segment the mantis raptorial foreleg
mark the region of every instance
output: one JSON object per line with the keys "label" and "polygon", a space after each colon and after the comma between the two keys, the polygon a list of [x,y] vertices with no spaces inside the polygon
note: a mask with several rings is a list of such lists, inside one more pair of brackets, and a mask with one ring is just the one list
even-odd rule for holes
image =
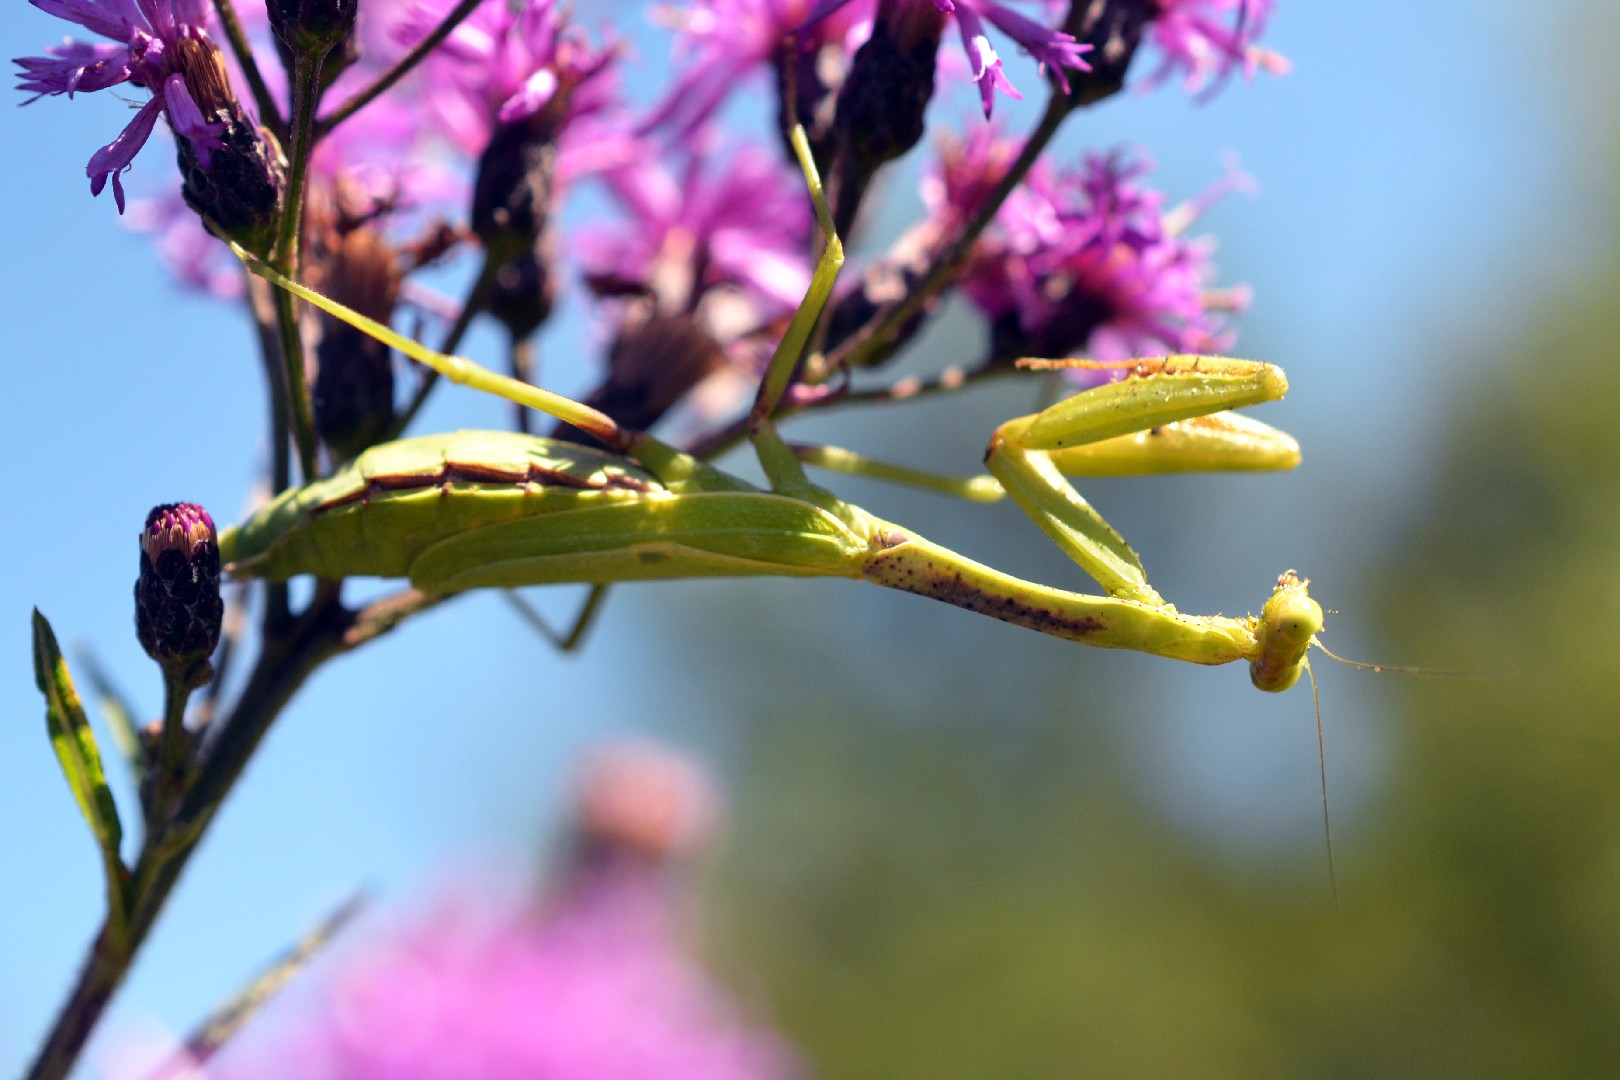
{"label": "mantis raptorial foreleg", "polygon": [[[1059,402],[1040,412],[1002,424],[991,438],[985,466],[1026,513],[1111,595],[1157,605],[1165,602],[1148,584],[1141,562],[1119,534],[1083,498],[1062,473],[1067,460],[1085,468],[1084,449],[1228,409],[1281,398],[1288,387],[1280,368],[1255,362],[1203,356],[1172,356],[1131,362],[1120,381],[1103,384]],[[1259,460],[1294,462],[1298,455],[1292,439],[1278,432],[1268,443],[1253,426],[1245,433],[1257,452],[1247,457],[1229,450],[1222,467]],[[1181,460],[1195,468],[1208,442],[1225,446],[1219,438],[1209,438],[1195,447],[1175,446],[1157,453],[1158,459]]]}

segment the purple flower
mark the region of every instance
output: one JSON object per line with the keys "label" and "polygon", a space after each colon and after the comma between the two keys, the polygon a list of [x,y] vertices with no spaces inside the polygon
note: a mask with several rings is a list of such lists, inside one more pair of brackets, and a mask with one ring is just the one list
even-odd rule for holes
{"label": "purple flower", "polygon": [[[1023,97],[1003,74],[1002,61],[990,42],[985,23],[993,25],[1054,74],[1066,92],[1069,87],[1064,69],[1091,70],[1082,54],[1091,49],[1092,45],[1077,43],[1073,36],[1047,27],[997,0],[879,0],[880,15],[883,10],[928,5],[943,14],[954,16],[973,81],[978,87],[985,116],[990,118],[995,94],[998,90],[1016,99]],[[806,21],[814,22],[841,8],[850,0],[818,0]]]}
{"label": "purple flower", "polygon": [[204,0],[30,0],[37,8],[117,42],[112,45],[72,41],[48,50],[48,56],[14,59],[21,69],[18,88],[35,93],[27,104],[43,96],[100,90],[125,82],[149,90],[154,96],[138,110],[120,135],[93,155],[86,168],[93,196],[101,192],[110,178],[120,214],[126,203],[121,177],[150,135],[161,112],[177,135],[188,141],[205,171],[213,151],[221,149],[227,124],[206,119],[216,112],[198,78],[208,79],[202,68],[219,54],[203,30],[210,10]]}
{"label": "purple flower", "polygon": [[694,307],[703,293],[720,286],[734,286],[778,313],[796,308],[809,283],[810,214],[800,177],[764,150],[753,146],[737,149],[725,158],[690,151],[677,169],[651,157],[605,173],[602,179],[630,218],[622,228],[588,231],[577,241],[581,259],[590,277],[658,292],[666,311]]}
{"label": "purple flower", "polygon": [[727,995],[675,943],[667,893],[658,879],[639,868],[585,875],[548,912],[491,913],[485,905],[448,906],[432,917],[383,937],[343,964],[292,1038],[271,1053],[255,1052],[253,1031],[221,1057],[213,1075],[223,1080],[295,1075],[307,1080],[459,1080],[470,1077],[563,1080],[786,1080],[798,1071],[776,1036],[747,1022]]}
{"label": "purple flower", "polygon": [[[555,0],[525,0],[512,7],[502,0],[490,0],[476,8],[427,59],[421,69],[423,91],[429,109],[446,138],[469,157],[477,158],[486,149],[498,125],[514,124],[557,104],[564,113],[556,127],[566,129],[560,143],[559,175],[564,181],[635,158],[637,149],[623,127],[605,122],[617,97],[610,62],[618,55],[615,46],[592,47],[581,29],[570,24]],[[435,27],[452,6],[449,0],[416,4],[394,30],[398,42],[412,45]]]}
{"label": "purple flower", "polygon": [[644,129],[667,126],[682,139],[709,120],[725,101],[757,67],[782,62],[790,35],[794,36],[800,80],[813,74],[823,47],[834,45],[847,55],[865,40],[871,23],[870,0],[847,4],[835,15],[814,16],[810,0],[693,0],[688,4],[663,10],[660,15],[677,29],[675,49],[679,71],[674,85],[644,124]]}
{"label": "purple flower", "polygon": [[1147,35],[1163,54],[1162,66],[1144,84],[1149,87],[1157,86],[1179,69],[1184,72],[1184,83],[1189,92],[1218,90],[1234,69],[1241,69],[1250,79],[1261,66],[1277,74],[1286,73],[1290,65],[1284,57],[1253,43],[1263,32],[1276,0],[1157,0],[1158,11],[1148,28]]}
{"label": "purple flower", "polygon": [[[1247,305],[1245,290],[1212,290],[1211,242],[1182,235],[1203,210],[1225,193],[1250,183],[1243,174],[1233,171],[1197,199],[1166,212],[1162,194],[1140,183],[1150,165],[1115,154],[1089,156],[1081,169],[1058,172],[1038,166],[1001,208],[989,233],[976,247],[962,290],[992,321],[995,358],[1088,356],[1109,361],[1154,353],[1222,351],[1232,341],[1224,313]],[[947,148],[945,168],[929,188],[935,218],[963,214],[984,194],[1015,148],[989,134]]]}

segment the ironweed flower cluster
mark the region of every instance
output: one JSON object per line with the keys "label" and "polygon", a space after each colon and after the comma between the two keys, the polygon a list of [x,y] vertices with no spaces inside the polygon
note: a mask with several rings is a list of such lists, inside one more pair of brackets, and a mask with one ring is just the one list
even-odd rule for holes
{"label": "ironweed flower cluster", "polygon": [[[119,215],[146,234],[181,286],[247,306],[263,348],[271,447],[264,485],[272,495],[320,478],[410,431],[438,376],[401,381],[390,345],[336,318],[302,312],[288,293],[248,277],[224,240],[380,324],[403,326],[448,354],[480,319],[500,327],[515,378],[539,383],[536,337],[560,306],[589,308],[602,346],[580,422],[602,439],[661,427],[699,460],[795,413],[886,402],[1016,374],[1021,356],[1111,358],[1228,348],[1247,293],[1217,286],[1209,239],[1188,235],[1204,208],[1247,181],[1234,171],[1179,206],[1151,188],[1141,152],[1102,148],[1062,160],[1048,154],[1065,120],[1130,86],[1149,91],[1175,81],[1199,99],[1287,63],[1257,42],[1273,17],[1273,0],[681,0],[651,6],[648,29],[604,25],[591,7],[554,0],[270,0],[29,0],[37,8],[92,34],[14,61],[27,102],[123,87],[146,92],[126,127],[84,165],[94,196],[110,185]],[[201,507],[162,506],[143,544],[141,639],[166,666],[218,670],[205,702],[189,702],[202,678],[169,677],[155,769],[138,863],[125,867],[97,758],[69,772],[107,857],[109,913],[97,950],[41,1054],[34,1076],[61,1075],[72,1062],[217,809],[277,712],[320,663],[366,643],[440,600],[409,589],[352,609],[338,581],[322,581],[298,603],[285,585],[268,585],[255,605],[219,601],[211,522]],[[695,1043],[666,1026],[670,1016],[708,1015],[712,994],[645,933],[628,944],[601,931],[597,909],[641,903],[592,888],[589,908],[487,925],[431,926],[400,944],[347,991],[373,1026],[415,1022],[426,998],[412,982],[432,978],[454,1007],[417,1035],[488,1036],[490,1060],[574,1061],[552,1075],[777,1076],[785,1066],[724,1023]],[[791,140],[800,128],[825,185],[835,232],[858,243],[884,176],[907,175],[899,159],[920,160],[926,214],[886,250],[864,251],[798,354],[761,376],[809,288],[821,238]],[[578,983],[650,1048],[641,1073],[595,1064],[567,1008],[536,1007],[544,1023],[512,1041],[485,1022],[506,998]],[[984,316],[977,363],[895,379],[887,367],[951,298]],[[1039,121],[1021,138],[991,120],[997,97],[1045,99]],[[395,1075],[371,1069],[336,1026],[325,1043],[342,1075]],[[177,177],[150,150],[159,117],[173,134]],[[647,845],[675,843],[644,822],[621,823]],[[240,633],[250,610],[261,619],[257,635]],[[564,425],[557,433],[583,443],[594,437]],[[138,199],[124,186],[140,161]],[[634,1005],[668,992],[669,1008]]]}

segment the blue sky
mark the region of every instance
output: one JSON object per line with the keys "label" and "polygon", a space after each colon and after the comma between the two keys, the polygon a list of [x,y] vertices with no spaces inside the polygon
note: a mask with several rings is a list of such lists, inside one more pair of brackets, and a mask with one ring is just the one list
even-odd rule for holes
{"label": "blue sky", "polygon": [[[1195,105],[1173,90],[1119,99],[1074,121],[1061,142],[1064,154],[1123,143],[1147,148],[1173,198],[1198,192],[1233,151],[1260,181],[1259,196],[1230,198],[1207,217],[1225,280],[1251,283],[1257,298],[1237,351],[1286,365],[1295,390],[1266,417],[1302,439],[1307,464],[1290,477],[1175,485],[1178,506],[1125,504],[1113,518],[1140,547],[1160,589],[1191,611],[1255,605],[1271,575],[1299,563],[1329,605],[1351,611],[1334,642],[1345,653],[1378,656],[1377,629],[1356,625],[1347,584],[1377,576],[1367,554],[1424,499],[1436,435],[1476,374],[1467,358],[1501,336],[1610,242],[1605,152],[1583,136],[1604,77],[1596,44],[1618,28],[1599,0],[1564,0],[1530,21],[1511,3],[1331,5],[1283,2],[1267,41],[1295,61],[1292,76],[1235,85],[1211,104]],[[527,865],[548,832],[568,760],[595,737],[632,729],[721,743],[716,714],[763,706],[725,687],[728,665],[870,664],[872,627],[903,627],[943,652],[956,613],[843,585],[723,583],[620,590],[585,654],[558,658],[525,632],[495,597],[469,597],[320,672],[282,718],[198,855],[113,1011],[110,1027],[189,1026],[268,957],[360,884],[397,897],[456,859]],[[0,422],[18,460],[0,550],[0,854],[10,885],[0,892],[0,1073],[20,1067],[65,990],[99,915],[95,856],[48,750],[28,663],[28,608],[38,605],[68,648],[91,647],[130,694],[156,710],[159,682],[130,633],[136,531],[151,504],[185,498],[235,518],[261,457],[260,392],[248,329],[236,311],[174,291],[142,238],[119,227],[110,198],[90,199],[82,165],[127,119],[127,101],[103,94],[0,110],[0,193],[9,236],[0,299],[13,357]],[[1141,682],[1139,715],[1123,717],[1144,783],[1183,828],[1231,848],[1316,842],[1315,739],[1299,695],[1257,701],[1240,674],[1181,668],[1148,658],[1066,654],[1065,661]],[[849,641],[799,657],[722,656],[685,619],[737,594],[739,618],[784,619],[801,603],[846,609]],[[1341,815],[1375,798],[1380,765],[1376,681],[1334,673],[1326,699]],[[36,54],[69,28],[18,2],[0,14],[8,56]],[[504,404],[452,391],[440,394],[421,430],[504,424]],[[547,356],[580,354],[582,322],[547,330]],[[976,415],[957,466],[971,466],[989,426]],[[558,363],[559,389],[579,389],[589,372]],[[136,167],[143,183],[169,165],[149,151]],[[859,425],[831,426],[839,442],[863,439]],[[1012,59],[1012,78],[1033,88],[1032,72]],[[1029,112],[1006,108],[1014,130]],[[640,16],[621,4],[620,26]]]}

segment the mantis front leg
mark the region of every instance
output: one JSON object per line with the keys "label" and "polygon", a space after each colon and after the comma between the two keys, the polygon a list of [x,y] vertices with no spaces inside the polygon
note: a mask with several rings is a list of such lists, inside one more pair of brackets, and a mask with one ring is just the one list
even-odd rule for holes
{"label": "mantis front leg", "polygon": [[1289,436],[1254,421],[1226,415],[1224,410],[1281,398],[1288,387],[1281,369],[1267,364],[1210,356],[1173,356],[1129,362],[1123,379],[1085,390],[1038,413],[1003,423],[990,438],[985,465],[1016,503],[1072,558],[1113,596],[1158,606],[1166,603],[1149,584],[1138,556],[1075,488],[1064,475],[1215,469],[1284,469],[1298,463],[1298,446]]}

